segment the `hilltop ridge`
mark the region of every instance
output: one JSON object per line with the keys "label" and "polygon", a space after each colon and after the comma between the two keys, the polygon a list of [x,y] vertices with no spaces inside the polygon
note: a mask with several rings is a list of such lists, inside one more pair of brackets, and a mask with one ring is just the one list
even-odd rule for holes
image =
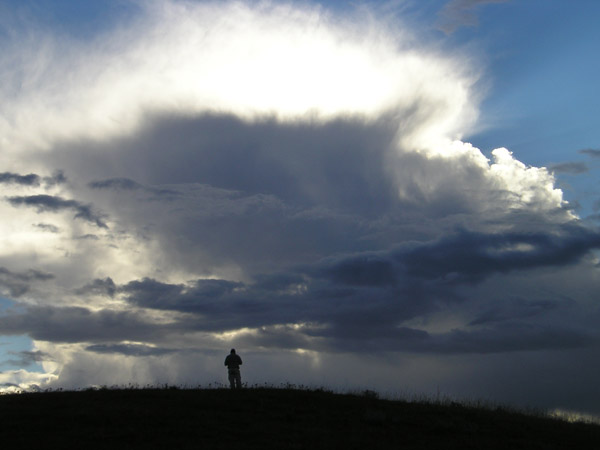
{"label": "hilltop ridge", "polygon": [[208,448],[213,449],[330,449],[334,448],[357,449],[528,449],[600,449],[600,426],[586,423],[571,423],[538,415],[528,415],[501,408],[479,408],[457,403],[416,402],[381,400],[371,390],[360,394],[337,394],[323,390],[267,388],[256,388],[233,391],[226,389],[110,389],[5,395],[0,397],[0,421],[5,449],[32,448],[41,444],[59,448],[104,449]]}

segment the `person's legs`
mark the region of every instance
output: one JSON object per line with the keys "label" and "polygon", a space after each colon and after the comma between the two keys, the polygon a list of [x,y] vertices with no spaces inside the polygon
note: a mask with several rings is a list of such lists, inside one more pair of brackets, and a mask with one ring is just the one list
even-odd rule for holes
{"label": "person's legs", "polygon": [[235,375],[235,380],[236,388],[240,389],[242,387],[241,380],[241,376],[240,371],[237,371]]}
{"label": "person's legs", "polygon": [[233,371],[230,371],[228,376],[230,384],[230,388],[233,389],[235,388],[235,383],[236,379],[235,374]]}

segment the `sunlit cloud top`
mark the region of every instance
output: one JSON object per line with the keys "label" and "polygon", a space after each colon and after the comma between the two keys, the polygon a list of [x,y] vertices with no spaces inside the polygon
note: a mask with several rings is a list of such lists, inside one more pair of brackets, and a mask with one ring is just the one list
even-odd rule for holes
{"label": "sunlit cloud top", "polygon": [[[28,147],[46,147],[57,140],[78,137],[105,138],[130,131],[151,111],[231,113],[248,120],[270,117],[283,121],[299,120],[318,121],[351,115],[371,120],[385,113],[401,117],[411,113],[421,124],[415,137],[415,129],[401,139],[417,146],[429,146],[444,138],[457,138],[477,117],[472,89],[477,77],[471,68],[425,48],[418,48],[405,31],[374,16],[369,20],[338,19],[318,7],[299,7],[268,2],[252,7],[244,2],[208,3],[153,1],[140,5],[140,14],[133,24],[98,36],[90,41],[78,41],[46,31],[37,31],[24,42],[15,35],[5,43],[0,63],[3,68],[0,115],[0,141],[5,152],[18,151]],[[407,134],[408,127],[399,124],[400,131]]]}

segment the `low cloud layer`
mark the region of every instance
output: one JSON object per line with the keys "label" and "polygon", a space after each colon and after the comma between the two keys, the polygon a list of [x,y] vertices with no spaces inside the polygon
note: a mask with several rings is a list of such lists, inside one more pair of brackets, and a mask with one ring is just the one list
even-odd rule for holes
{"label": "low cloud layer", "polygon": [[90,182],[88,186],[93,189],[107,189],[121,191],[141,191],[156,195],[178,195],[177,191],[166,189],[159,189],[146,187],[129,178],[113,178],[109,179]]}
{"label": "low cloud layer", "polygon": [[0,267],[0,289],[7,291],[10,297],[15,298],[22,296],[28,291],[31,284],[36,282],[52,280],[55,276],[50,273],[40,272],[39,270],[31,269],[25,272],[13,272],[4,267]]}
{"label": "low cloud layer", "polygon": [[[29,336],[35,343],[30,356],[43,365],[45,377],[23,370],[0,378],[3,383],[76,387],[96,384],[205,383],[223,378],[222,357],[233,345],[242,353],[247,381],[298,382],[431,392],[439,384],[455,395],[482,396],[554,407],[592,409],[563,366],[575,353],[588,357],[598,351],[597,314],[593,300],[597,287],[599,232],[580,221],[556,184],[552,169],[526,166],[506,147],[485,154],[460,138],[476,125],[480,95],[476,66],[463,52],[441,54],[403,23],[392,23],[374,13],[368,22],[355,15],[337,19],[319,7],[268,4],[159,1],[141,5],[132,23],[79,42],[31,30],[45,48],[8,40],[9,54],[17,56],[31,89],[22,92],[0,87],[0,134],[12,162],[0,176],[5,201],[0,202],[0,285],[3,295],[18,304],[0,315],[0,334]],[[541,393],[534,378],[519,369],[545,360],[550,385],[564,384],[561,393]],[[554,172],[584,170],[582,165],[561,165]],[[69,67],[71,85],[56,84]],[[589,363],[587,374],[599,374],[597,364]],[[454,2],[454,9],[475,6]]]}
{"label": "low cloud layer", "polygon": [[0,184],[14,184],[26,186],[39,186],[43,183],[51,186],[57,184],[64,183],[66,179],[62,171],[58,171],[51,176],[45,177],[40,177],[39,175],[32,173],[25,175],[21,175],[17,173],[5,172],[0,174]]}

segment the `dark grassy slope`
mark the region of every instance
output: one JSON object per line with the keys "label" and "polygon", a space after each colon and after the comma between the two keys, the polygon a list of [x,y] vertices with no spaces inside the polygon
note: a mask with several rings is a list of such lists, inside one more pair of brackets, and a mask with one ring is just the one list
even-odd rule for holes
{"label": "dark grassy slope", "polygon": [[255,449],[445,449],[600,449],[600,426],[523,415],[502,410],[477,409],[456,404],[445,405],[378,400],[369,396],[343,395],[320,391],[284,389],[249,389],[238,391],[223,390],[132,389],[76,392],[56,392],[0,396],[0,427],[2,447],[7,449],[48,447],[90,450],[99,448],[190,449],[248,448]]}

